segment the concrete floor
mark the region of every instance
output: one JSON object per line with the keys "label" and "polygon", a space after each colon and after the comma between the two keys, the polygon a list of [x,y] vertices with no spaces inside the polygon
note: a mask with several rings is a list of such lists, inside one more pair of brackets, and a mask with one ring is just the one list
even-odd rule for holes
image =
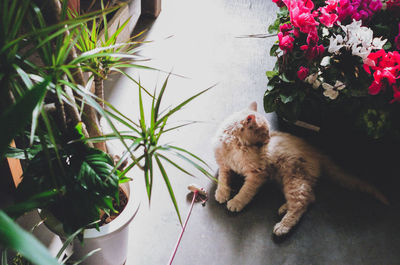
{"label": "concrete floor", "polygon": [[[389,207],[383,206],[367,195],[351,192],[322,180],[317,189],[317,201],[309,210],[291,235],[284,240],[275,240],[272,236],[272,228],[279,218],[276,212],[284,200],[280,191],[272,184],[266,185],[250,204],[241,213],[232,214],[214,200],[215,184],[196,172],[197,178],[187,176],[173,168],[167,168],[183,219],[189,209],[190,203],[187,199],[187,185],[193,183],[203,187],[210,193],[210,200],[204,208],[199,203],[195,206],[174,261],[175,265],[202,264],[221,265],[294,264],[400,264],[400,209],[396,176],[399,172],[395,166],[372,181],[389,194],[393,204]],[[164,107],[176,104],[205,88],[217,84],[213,89],[191,103],[171,121],[195,120],[200,122],[165,136],[163,140],[186,148],[206,160],[215,174],[217,170],[212,151],[211,140],[219,123],[231,113],[247,106],[251,101],[257,101],[262,112],[262,101],[267,83],[265,71],[273,67],[274,59],[269,56],[269,49],[276,38],[237,38],[242,35],[265,33],[268,26],[275,18],[276,6],[271,0],[164,0],[161,15],[150,25],[148,20],[142,20],[142,26],[150,26],[145,39],[154,41],[143,48],[142,55],[153,59],[147,65],[186,77],[172,76],[167,89]],[[127,265],[167,264],[181,229],[178,219],[160,174],[156,173],[151,204],[147,200],[141,171],[132,171],[130,175],[135,183],[134,197],[142,203],[140,209],[131,226]],[[126,78],[114,76],[108,83],[107,99],[124,113],[136,120],[138,116],[138,91],[136,86]],[[132,75],[140,78],[143,85],[151,90],[156,86],[160,88],[166,74],[158,71],[128,70]],[[278,128],[275,116],[266,114],[273,128]],[[366,165],[361,162],[355,164],[365,170]],[[387,172],[392,178],[386,177]]]}

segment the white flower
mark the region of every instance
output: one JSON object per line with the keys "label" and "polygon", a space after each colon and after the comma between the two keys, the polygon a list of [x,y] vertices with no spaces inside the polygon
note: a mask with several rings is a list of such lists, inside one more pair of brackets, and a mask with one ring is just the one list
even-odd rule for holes
{"label": "white flower", "polygon": [[321,81],[318,80],[318,77],[319,73],[315,73],[313,74],[312,74],[307,77],[306,77],[305,81],[310,84],[316,89],[317,88],[321,85]]}
{"label": "white flower", "polygon": [[377,49],[382,49],[387,40],[382,40],[380,36],[380,38],[373,38],[373,32],[370,28],[362,26],[362,22],[354,20],[351,24],[344,26],[338,23],[343,30],[345,34],[344,38],[340,35],[335,36],[330,38],[330,44],[327,52],[334,53],[338,53],[342,47],[346,47],[347,49],[352,51],[352,54],[361,57],[364,61],[368,56],[372,50]]}
{"label": "white flower", "polygon": [[329,30],[327,28],[323,27],[322,30],[322,37],[325,37],[329,35]]}
{"label": "white flower", "polygon": [[338,90],[341,90],[345,88],[346,86],[344,83],[338,80],[337,80],[334,87]]}
{"label": "white flower", "polygon": [[317,80],[318,75],[319,74],[315,73],[313,74],[312,74],[306,77],[305,80],[307,83],[312,84]]}
{"label": "white flower", "polygon": [[334,83],[336,84],[333,86],[327,83],[322,83],[322,86],[324,89],[323,95],[333,100],[337,98],[339,94],[339,91],[344,89],[346,86],[344,83],[338,80]]}
{"label": "white flower", "polygon": [[314,81],[312,85],[314,89],[318,88],[321,84],[321,82],[317,79],[318,80]]}
{"label": "white flower", "polygon": [[328,48],[328,52],[331,53],[338,53],[338,51],[345,45],[342,45],[343,41],[343,37],[341,35],[337,35],[336,37],[331,36],[330,39],[330,44]]}
{"label": "white flower", "polygon": [[326,66],[330,64],[330,56],[326,56],[322,58],[320,65],[325,67]]}
{"label": "white flower", "polygon": [[387,41],[388,40],[381,40],[382,37],[378,38],[374,38],[372,43],[373,47],[376,47],[373,49],[382,49],[384,45]]}
{"label": "white flower", "polygon": [[322,86],[324,89],[323,95],[333,100],[336,99],[339,94],[340,93],[336,90],[335,90],[333,86],[327,83],[323,83]]}

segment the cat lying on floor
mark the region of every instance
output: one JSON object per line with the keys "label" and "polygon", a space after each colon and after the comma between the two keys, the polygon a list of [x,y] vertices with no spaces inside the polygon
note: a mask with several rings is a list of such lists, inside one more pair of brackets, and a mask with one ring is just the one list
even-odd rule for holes
{"label": "cat lying on floor", "polygon": [[[233,212],[239,212],[249,203],[263,184],[270,179],[279,183],[282,187],[286,202],[279,209],[279,214],[284,216],[280,222],[275,225],[273,232],[277,237],[287,234],[298,221],[306,210],[309,204],[315,201],[314,188],[317,180],[322,172],[346,187],[370,193],[383,203],[389,204],[384,195],[371,185],[344,172],[327,157],[299,138],[283,132],[270,132],[268,123],[265,117],[257,112],[257,105],[254,101],[249,108],[233,114],[225,120],[217,132],[214,147],[215,156],[219,169],[219,179],[215,197],[219,203],[227,203],[227,208]],[[230,199],[231,190],[229,184],[229,180],[232,171],[245,177],[243,185],[236,196]]]}

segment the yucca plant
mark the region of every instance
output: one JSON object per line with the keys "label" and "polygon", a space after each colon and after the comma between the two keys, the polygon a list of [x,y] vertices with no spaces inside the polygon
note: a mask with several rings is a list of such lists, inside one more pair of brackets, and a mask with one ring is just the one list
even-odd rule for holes
{"label": "yucca plant", "polygon": [[[75,17],[68,17],[67,1],[49,0],[45,2],[25,0],[1,0],[0,5],[0,122],[0,158],[13,157],[23,160],[24,175],[18,190],[18,203],[0,211],[0,245],[14,249],[33,263],[43,265],[57,263],[34,238],[16,225],[10,217],[15,218],[33,209],[40,208],[49,210],[63,222],[64,229],[68,234],[99,219],[100,211],[109,212],[113,210],[112,200],[118,201],[118,185],[128,180],[124,175],[135,166],[143,168],[147,194],[151,198],[154,168],[158,168],[165,182],[180,221],[178,206],[164,164],[168,163],[187,174],[191,174],[170,156],[173,155],[189,163],[209,177],[213,178],[206,168],[206,163],[195,155],[182,148],[160,143],[161,136],[179,127],[168,128],[167,120],[189,102],[206,91],[202,91],[173,108],[164,112],[160,111],[161,103],[168,81],[168,77],[159,93],[150,94],[135,80],[123,72],[122,68],[136,66],[131,60],[135,48],[121,49],[127,45],[115,43],[118,33],[109,35],[99,42],[99,27],[94,22],[89,33],[88,23],[102,17],[103,28],[106,32],[107,22],[104,14],[116,9],[107,9]],[[90,92],[90,86],[83,77],[83,71],[89,71],[93,77],[104,79],[111,70],[120,71],[138,84],[140,117],[138,123],[132,121],[103,99]],[[117,165],[106,152],[104,141],[117,138],[126,149]],[[150,114],[146,120],[142,96],[144,90],[152,98]],[[98,123],[99,117],[103,117],[112,129],[112,134],[102,135]],[[125,132],[118,131],[113,122],[123,123],[129,131]],[[131,162],[122,172],[117,169],[127,157]],[[8,145],[15,138],[18,148],[12,148]],[[57,207],[62,207],[63,211],[56,211]],[[47,13],[43,13],[44,7],[48,8]]]}
{"label": "yucca plant", "polygon": [[[139,56],[135,55],[141,43],[133,40],[139,37],[142,33],[139,34],[121,42],[117,42],[120,35],[126,28],[131,18],[129,18],[119,25],[113,34],[109,29],[108,22],[106,14],[105,14],[99,19],[93,19],[93,20],[83,24],[81,30],[77,36],[76,48],[82,53],[81,59],[84,70],[92,74],[89,79],[93,78],[94,82],[94,92],[98,99],[98,103],[104,108],[104,81],[112,71],[117,71],[123,74],[127,74],[120,69],[127,68],[151,68],[137,64]],[[101,1],[101,7],[104,9],[103,1]]]}
{"label": "yucca plant", "polygon": [[184,123],[176,126],[171,127],[168,122],[169,118],[193,100],[213,87],[210,87],[200,92],[185,100],[176,106],[163,111],[160,109],[163,96],[166,90],[170,75],[168,75],[163,84],[159,92],[156,89],[151,96],[151,104],[147,118],[145,116],[145,109],[142,96],[145,89],[137,82],[138,87],[139,109],[139,121],[135,122],[119,112],[113,106],[106,102],[108,109],[106,112],[126,128],[118,134],[113,133],[98,137],[87,138],[81,140],[87,142],[93,142],[112,140],[122,138],[126,140],[126,149],[116,166],[119,167],[126,158],[131,158],[131,162],[126,167],[119,175],[121,177],[125,176],[130,170],[136,166],[142,169],[149,201],[151,200],[154,172],[154,168],[158,168],[165,183],[179,219],[181,222],[181,217],[172,187],[163,163],[168,163],[189,176],[194,176],[179,163],[175,161],[176,158],[189,164],[213,181],[217,181],[209,172],[208,164],[199,157],[185,149],[171,144],[166,144],[161,141],[164,134],[170,133],[179,128],[192,124],[193,122]]}

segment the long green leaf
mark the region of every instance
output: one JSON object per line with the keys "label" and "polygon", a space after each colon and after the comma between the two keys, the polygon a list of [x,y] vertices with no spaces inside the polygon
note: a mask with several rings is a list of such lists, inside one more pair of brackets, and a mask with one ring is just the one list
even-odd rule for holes
{"label": "long green leaf", "polygon": [[77,236],[84,230],[84,228],[80,228],[72,234],[67,238],[58,252],[56,256],[57,259],[59,260],[62,254],[66,249],[68,246],[74,239]]}
{"label": "long green leaf", "polygon": [[155,121],[157,121],[159,113],[159,110],[161,103],[162,98],[164,94],[168,81],[170,77],[170,74],[168,74],[167,78],[165,80],[158,96],[155,108]]}
{"label": "long green leaf", "polygon": [[1,260],[1,265],[8,265],[7,256],[7,249],[3,250],[2,249]]}
{"label": "long green leaf", "polygon": [[46,93],[46,89],[49,83],[49,78],[47,77],[42,83],[37,84],[12,106],[0,115],[0,122],[3,126],[0,132],[0,157],[2,157],[4,152],[11,141],[23,128],[27,125],[31,118],[32,112],[43,97]]}
{"label": "long green leaf", "polygon": [[149,158],[148,154],[145,154],[145,162],[144,173],[146,189],[149,200],[149,203],[151,199],[152,185],[152,178],[151,174],[150,174],[152,170],[151,168],[152,166],[151,161],[151,157]]}
{"label": "long green leaf", "polygon": [[217,179],[205,169],[197,163],[185,156],[179,153],[175,153],[175,155],[188,162],[191,164],[202,173],[211,180],[215,182],[217,182]]}
{"label": "long green leaf", "polygon": [[143,103],[141,90],[142,90],[140,83],[140,79],[139,82],[139,101],[140,119],[140,125],[142,130],[142,134],[145,139],[147,136],[145,120],[144,112],[144,108]]}
{"label": "long green leaf", "polygon": [[156,154],[154,156],[164,180],[168,190],[170,196],[175,208],[177,214],[181,225],[182,225],[182,222],[179,210],[175,196],[170,182],[167,174],[160,160]]}
{"label": "long green leaf", "polygon": [[159,153],[157,153],[157,157],[158,156],[162,158],[166,161],[170,163],[172,165],[186,174],[191,176],[194,177],[194,175],[187,171],[167,157]]}
{"label": "long green leaf", "polygon": [[162,123],[164,119],[170,116],[179,110],[184,106],[202,94],[206,92],[212,88],[216,86],[217,85],[214,85],[198,93],[184,101],[174,108],[167,113],[162,117],[160,118],[156,124],[157,127],[160,123]]}
{"label": "long green leaf", "polygon": [[199,157],[188,151],[182,148],[175,146],[170,145],[166,145],[167,147],[177,150],[181,152],[183,152],[191,156],[199,161],[209,168],[211,169],[206,162]]}
{"label": "long green leaf", "polygon": [[4,246],[8,247],[20,253],[24,257],[28,260],[35,264],[40,265],[60,265],[55,258],[51,256],[47,249],[34,237],[29,233],[25,231],[16,224],[15,224],[11,218],[7,216],[4,212],[0,210],[0,244]]}
{"label": "long green leaf", "polygon": [[100,249],[102,248],[98,248],[96,249],[95,249],[91,251],[85,255],[80,259],[72,264],[73,265],[77,265],[81,263],[94,254],[102,250]]}
{"label": "long green leaf", "polygon": [[35,195],[24,201],[13,205],[9,207],[4,210],[8,215],[15,218],[20,216],[20,215],[30,211],[34,209],[42,207],[46,205],[51,202],[51,200],[61,193],[57,190],[48,190],[50,191],[45,191]]}

